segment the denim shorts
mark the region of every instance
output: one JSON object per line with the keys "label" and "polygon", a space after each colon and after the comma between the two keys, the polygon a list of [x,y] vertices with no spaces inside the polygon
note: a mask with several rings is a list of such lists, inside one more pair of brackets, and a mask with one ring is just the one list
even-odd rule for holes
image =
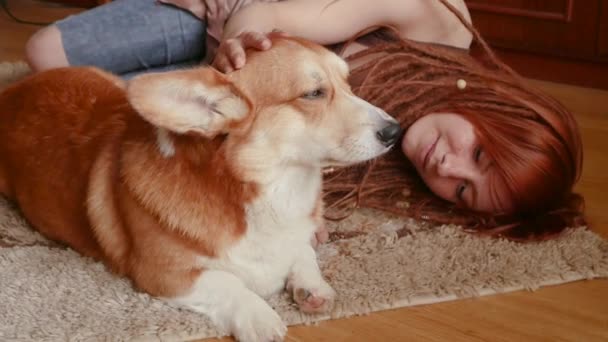
{"label": "denim shorts", "polygon": [[196,65],[205,57],[206,24],[187,11],[152,0],[116,0],[106,4],[68,17],[55,23],[61,32],[62,42],[69,64],[75,66],[89,65],[98,67],[127,78],[142,72],[171,70]]}

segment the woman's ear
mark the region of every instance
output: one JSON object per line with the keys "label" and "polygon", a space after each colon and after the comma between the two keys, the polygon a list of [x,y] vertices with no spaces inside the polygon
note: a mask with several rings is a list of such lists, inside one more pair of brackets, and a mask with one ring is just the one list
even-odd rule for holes
{"label": "woman's ear", "polygon": [[158,73],[153,73],[137,76],[127,83],[127,98],[136,111],[147,121],[154,125],[179,134],[194,133],[210,138],[222,133],[227,133],[230,124],[244,119],[251,110],[252,106],[250,102],[226,77],[210,67],[200,67],[195,69]]}

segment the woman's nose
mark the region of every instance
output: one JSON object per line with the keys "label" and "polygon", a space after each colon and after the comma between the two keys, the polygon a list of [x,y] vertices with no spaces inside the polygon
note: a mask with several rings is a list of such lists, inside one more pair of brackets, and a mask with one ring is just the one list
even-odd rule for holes
{"label": "woman's nose", "polygon": [[461,156],[449,153],[446,153],[439,162],[437,166],[437,172],[439,176],[449,178],[473,179],[475,172],[473,165],[467,160]]}

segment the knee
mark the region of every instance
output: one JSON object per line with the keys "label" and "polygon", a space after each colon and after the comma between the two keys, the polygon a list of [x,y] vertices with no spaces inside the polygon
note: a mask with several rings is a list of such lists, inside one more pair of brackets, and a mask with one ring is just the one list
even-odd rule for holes
{"label": "knee", "polygon": [[36,72],[54,68],[67,66],[68,62],[63,48],[63,44],[61,38],[61,33],[57,27],[52,25],[38,31],[30,38],[26,44],[25,50],[27,61],[31,69]]}

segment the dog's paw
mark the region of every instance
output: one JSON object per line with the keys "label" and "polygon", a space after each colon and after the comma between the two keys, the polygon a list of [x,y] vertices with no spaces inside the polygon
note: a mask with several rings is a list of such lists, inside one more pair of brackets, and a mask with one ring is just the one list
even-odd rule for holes
{"label": "dog's paw", "polygon": [[293,299],[298,305],[301,311],[305,313],[321,313],[329,311],[333,306],[335,296],[335,292],[331,286],[324,281],[318,286],[308,286],[302,287],[294,286],[290,286],[290,291],[292,291]]}
{"label": "dog's paw", "polygon": [[274,342],[283,341],[287,331],[287,328],[277,313],[263,300],[258,300],[245,302],[240,304],[238,309],[233,318],[232,333],[237,340],[243,342]]}

